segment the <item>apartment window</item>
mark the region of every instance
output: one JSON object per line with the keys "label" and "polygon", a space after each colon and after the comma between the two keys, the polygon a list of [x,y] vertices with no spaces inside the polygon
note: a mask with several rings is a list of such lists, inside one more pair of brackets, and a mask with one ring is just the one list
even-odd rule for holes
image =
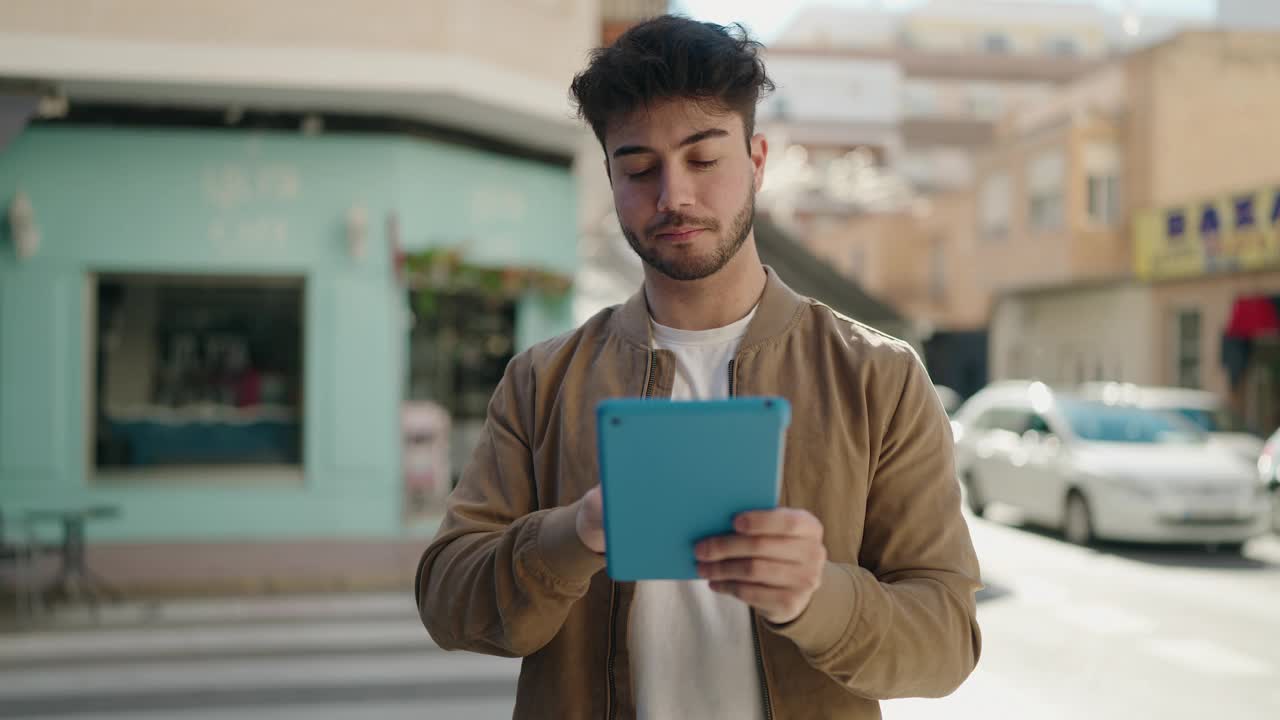
{"label": "apartment window", "polygon": [[1119,153],[1117,146],[1106,144],[1092,144],[1085,147],[1083,157],[1087,185],[1086,189],[1088,218],[1092,222],[1099,225],[1112,226],[1121,222],[1121,211]]}
{"label": "apartment window", "polygon": [[929,293],[931,301],[939,303],[945,299],[946,291],[946,264],[945,241],[942,236],[934,236],[930,259],[929,276]]}
{"label": "apartment window", "polygon": [[1008,235],[1010,226],[1011,204],[1011,183],[1008,174],[1001,172],[990,176],[983,182],[980,203],[980,228],[982,236],[988,239],[1003,239]]}
{"label": "apartment window", "polygon": [[1088,215],[1091,222],[1101,225],[1114,226],[1120,222],[1120,209],[1119,178],[1114,175],[1089,175],[1087,179]]}
{"label": "apartment window", "polygon": [[97,280],[97,309],[94,327],[93,466],[100,471],[141,470],[158,467],[295,466],[301,464],[303,279],[225,278],[148,275],[100,275]]}
{"label": "apartment window", "polygon": [[1061,228],[1064,223],[1064,191],[1065,161],[1061,151],[1055,150],[1042,153],[1032,158],[1028,165],[1029,215],[1032,228],[1039,231],[1053,231]]}
{"label": "apartment window", "polygon": [[1063,36],[1059,36],[1048,39],[1045,46],[1047,52],[1052,55],[1062,57],[1073,57],[1079,54],[1079,48],[1078,44],[1074,38]]}
{"label": "apartment window", "polygon": [[904,112],[909,116],[924,116],[937,114],[939,110],[939,90],[934,84],[915,82],[909,82],[904,85],[903,91],[904,95]]}
{"label": "apartment window", "polygon": [[984,34],[982,45],[985,52],[996,54],[1006,54],[1010,52],[1011,48],[1011,43],[1009,37],[1003,33],[995,32]]}
{"label": "apartment window", "polygon": [[969,110],[974,116],[984,119],[996,119],[1004,110],[1003,92],[997,87],[985,85],[977,85],[969,88],[968,98]]}
{"label": "apartment window", "polygon": [[1176,363],[1175,372],[1178,386],[1188,388],[1197,389],[1201,388],[1201,312],[1197,309],[1181,310],[1175,314],[1175,346]]}

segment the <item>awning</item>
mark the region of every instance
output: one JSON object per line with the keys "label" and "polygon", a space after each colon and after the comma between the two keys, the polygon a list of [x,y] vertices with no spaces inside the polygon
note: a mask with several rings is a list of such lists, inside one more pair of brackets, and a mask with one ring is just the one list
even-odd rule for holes
{"label": "awning", "polygon": [[1260,296],[1239,297],[1233,305],[1229,322],[1222,339],[1221,360],[1233,387],[1241,382],[1248,367],[1256,339],[1263,336],[1274,337],[1280,334],[1280,295]]}
{"label": "awning", "polygon": [[1231,318],[1225,333],[1227,337],[1246,339],[1254,338],[1259,335],[1280,334],[1280,295],[1243,297],[1236,300],[1231,311]]}

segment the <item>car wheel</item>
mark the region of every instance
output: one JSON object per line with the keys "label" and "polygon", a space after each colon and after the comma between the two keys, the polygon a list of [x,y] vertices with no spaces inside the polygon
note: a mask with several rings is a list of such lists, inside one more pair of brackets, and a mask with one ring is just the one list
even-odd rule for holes
{"label": "car wheel", "polygon": [[978,485],[978,484],[971,471],[963,476],[966,503],[970,511],[975,515],[980,517],[984,515],[986,508],[986,500]]}
{"label": "car wheel", "polygon": [[1079,491],[1073,490],[1068,494],[1064,508],[1063,533],[1066,540],[1073,544],[1086,547],[1092,545],[1095,539],[1093,521],[1090,508],[1087,501]]}

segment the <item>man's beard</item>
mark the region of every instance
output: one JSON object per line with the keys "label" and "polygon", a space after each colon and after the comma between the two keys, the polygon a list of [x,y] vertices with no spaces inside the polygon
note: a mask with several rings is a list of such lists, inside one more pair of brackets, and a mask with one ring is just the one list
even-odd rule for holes
{"label": "man's beard", "polygon": [[[695,281],[711,276],[723,268],[738,252],[753,228],[755,192],[753,188],[742,210],[733,218],[729,233],[723,235],[720,244],[707,256],[664,258],[661,252],[661,241],[656,241],[654,245],[647,247],[641,244],[636,234],[620,223],[623,233],[631,247],[646,264],[670,278],[679,281]],[[651,225],[655,230],[667,227],[691,226],[705,228],[707,232],[717,233],[721,230],[720,223],[713,218],[698,218],[678,213],[666,213]]]}

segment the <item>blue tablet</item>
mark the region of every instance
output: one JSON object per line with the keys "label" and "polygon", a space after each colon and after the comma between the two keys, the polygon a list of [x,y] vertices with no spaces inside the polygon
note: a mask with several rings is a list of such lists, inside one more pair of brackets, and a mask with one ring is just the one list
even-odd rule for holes
{"label": "blue tablet", "polygon": [[621,581],[697,578],[694,544],[704,538],[731,533],[733,517],[742,512],[777,507],[786,430],[790,421],[790,407],[785,399],[774,397],[747,397],[715,401],[682,402],[659,400],[622,399],[602,401],[597,409],[598,453],[603,498],[607,569],[611,578]]}

